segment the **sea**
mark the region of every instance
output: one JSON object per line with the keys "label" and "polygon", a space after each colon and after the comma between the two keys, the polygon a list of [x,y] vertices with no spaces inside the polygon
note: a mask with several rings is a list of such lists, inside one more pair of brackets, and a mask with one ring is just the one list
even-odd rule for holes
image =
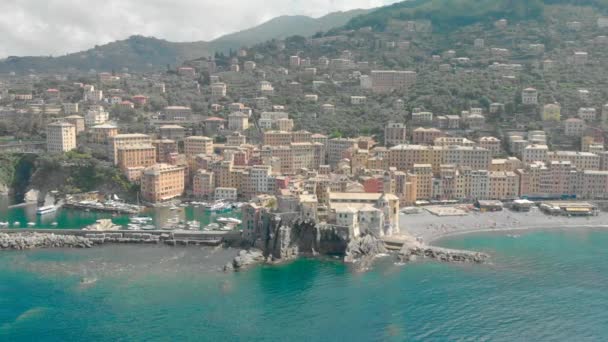
{"label": "sea", "polygon": [[378,259],[371,271],[360,272],[336,258],[303,259],[277,266],[259,266],[237,273],[220,273],[219,267],[236,254],[236,250],[204,247],[173,248],[162,246],[108,246],[84,250],[45,250],[0,252],[0,341],[396,341],[606,341],[608,335],[608,231],[563,229],[558,230],[466,235],[438,241],[441,246],[482,251],[491,254],[491,262],[483,265],[446,264],[424,260],[402,266],[389,257]]}
{"label": "sea", "polygon": [[[13,206],[8,196],[0,196],[0,221],[9,224],[6,228],[17,229],[31,228],[48,229],[81,229],[96,222],[100,219],[110,219],[113,223],[126,229],[132,215],[115,215],[107,213],[76,209],[60,208],[55,212],[39,215],[35,214],[38,207],[34,204],[17,206]],[[221,212],[211,212],[202,206],[192,205],[185,205],[172,208],[167,207],[147,208],[140,214],[135,216],[144,217],[149,217],[153,220],[146,224],[154,225],[159,229],[166,225],[169,220],[176,219],[184,222],[198,220],[200,229],[211,223],[215,223],[218,218],[241,218],[240,208]]]}

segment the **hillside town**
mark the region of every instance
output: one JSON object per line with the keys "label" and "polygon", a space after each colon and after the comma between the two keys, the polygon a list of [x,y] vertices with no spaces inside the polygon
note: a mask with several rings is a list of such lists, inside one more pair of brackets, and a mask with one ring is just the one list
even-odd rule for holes
{"label": "hillside town", "polygon": [[175,201],[246,202],[241,209],[244,232],[256,230],[265,212],[289,214],[339,227],[346,227],[353,237],[365,233],[380,237],[400,234],[400,215],[402,208],[438,204],[464,203],[490,207],[497,202],[608,199],[608,153],[605,149],[608,124],[608,93],[602,71],[608,57],[608,18],[584,13],[586,21],[554,19],[547,30],[536,32],[532,23],[525,35],[521,26],[502,18],[489,27],[464,28],[453,33],[452,46],[440,44],[429,20],[391,21],[387,30],[379,33],[369,26],[307,38],[293,37],[189,61],[162,72],[148,73],[125,70],[94,70],[50,74],[33,70],[28,74],[0,74],[0,131],[6,138],[0,147],[3,153],[34,153],[66,157],[61,163],[74,163],[74,157],[85,155],[112,169],[138,189],[137,199],[150,206],[174,205]]}

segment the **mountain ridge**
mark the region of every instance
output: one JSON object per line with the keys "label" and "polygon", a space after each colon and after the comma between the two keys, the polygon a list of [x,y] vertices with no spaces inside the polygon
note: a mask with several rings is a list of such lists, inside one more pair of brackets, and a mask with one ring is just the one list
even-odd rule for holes
{"label": "mountain ridge", "polygon": [[138,35],[133,35],[125,39],[112,42],[85,50],[55,57],[49,56],[12,56],[0,61],[0,72],[14,72],[23,73],[31,70],[41,72],[61,71],[116,70],[127,69],[141,71],[150,71],[162,69],[168,65],[173,66],[192,59],[209,56],[216,52],[227,52],[232,49],[248,46],[274,39],[282,39],[293,35],[310,36],[320,31],[327,31],[335,27],[342,27],[351,19],[356,16],[368,13],[372,10],[356,9],[351,11],[333,12],[318,18],[297,15],[293,16],[282,16],[274,18],[254,27],[225,35],[211,41],[179,42],[173,42],[163,39]]}

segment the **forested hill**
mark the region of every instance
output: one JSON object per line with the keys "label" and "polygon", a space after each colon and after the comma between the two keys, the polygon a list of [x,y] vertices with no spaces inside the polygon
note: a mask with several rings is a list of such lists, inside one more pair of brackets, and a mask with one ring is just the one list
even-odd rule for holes
{"label": "forested hill", "polygon": [[216,52],[226,52],[245,46],[249,46],[272,39],[282,39],[289,36],[311,36],[316,33],[345,25],[351,18],[367,13],[371,10],[352,10],[343,12],[336,12],[317,18],[302,16],[283,16],[271,20],[249,29],[226,35],[212,41],[184,42],[178,43],[152,37],[132,36],[127,39],[113,42],[95,47],[88,50],[55,57],[49,56],[41,56],[11,57],[0,61],[0,72],[11,72],[26,73],[31,71],[38,72],[60,72],[72,70],[81,71],[88,71],[92,69],[99,71],[121,70],[125,68],[135,71],[146,71],[163,69],[168,65],[174,66],[188,60],[209,56]]}
{"label": "forested hill", "polygon": [[[384,30],[391,20],[404,20],[423,19],[430,20],[436,29],[450,29],[455,27],[464,26],[479,22],[491,21],[503,18],[514,20],[523,20],[533,18],[541,18],[544,7],[543,0],[412,0],[398,3],[380,8],[370,13],[353,18],[345,27],[349,29],[357,29],[369,26],[376,30]],[[559,2],[558,0],[546,1],[549,2]]]}

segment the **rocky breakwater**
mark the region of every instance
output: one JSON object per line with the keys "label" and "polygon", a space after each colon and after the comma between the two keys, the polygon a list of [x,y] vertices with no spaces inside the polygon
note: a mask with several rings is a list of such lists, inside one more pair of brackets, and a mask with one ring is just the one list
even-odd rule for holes
{"label": "rocky breakwater", "polygon": [[38,233],[13,233],[9,234],[5,233],[0,233],[0,250],[23,250],[43,248],[91,248],[94,244],[92,241],[84,237],[65,235],[46,234]]}
{"label": "rocky breakwater", "polygon": [[347,246],[344,259],[345,262],[355,264],[358,270],[363,271],[369,269],[376,257],[389,253],[384,243],[384,242],[371,235],[367,235],[352,239]]}
{"label": "rocky breakwater", "polygon": [[433,259],[443,262],[462,263],[483,263],[490,257],[487,254],[473,251],[459,250],[445,248],[426,245],[416,241],[406,241],[398,254],[399,259],[403,262],[407,263],[408,262],[414,261],[419,257]]}
{"label": "rocky breakwater", "polygon": [[267,259],[261,250],[252,249],[250,250],[241,250],[237,256],[229,263],[224,266],[224,271],[237,271],[244,268],[257,264],[263,263],[267,261]]}

